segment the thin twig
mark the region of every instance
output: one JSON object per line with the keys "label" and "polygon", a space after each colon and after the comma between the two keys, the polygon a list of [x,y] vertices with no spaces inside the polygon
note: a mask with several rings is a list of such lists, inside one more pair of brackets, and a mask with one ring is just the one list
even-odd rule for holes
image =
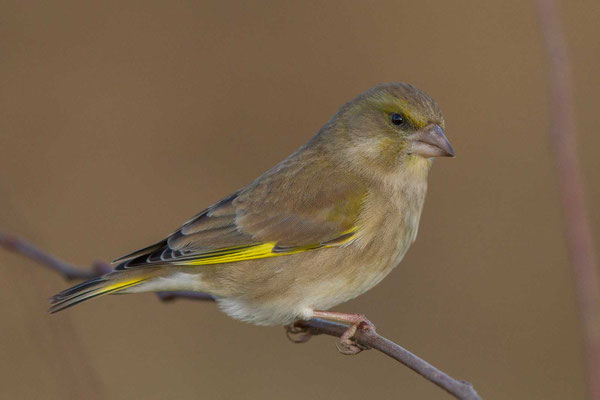
{"label": "thin twig", "polygon": [[[378,334],[372,329],[359,329],[354,336],[354,340],[363,347],[375,349],[398,361],[460,400],[477,400],[481,399],[469,382],[457,380],[448,375],[395,343]],[[48,267],[69,280],[78,278],[89,279],[106,273],[106,263],[96,262],[91,271],[71,265],[47,253],[25,240],[12,235],[0,233],[0,246],[33,260],[44,266]],[[319,319],[314,319],[309,321],[299,321],[294,325],[306,330],[313,335],[324,334],[340,338],[349,326]],[[215,300],[212,296],[204,293],[168,291],[156,293],[162,301],[167,301],[179,298],[202,300]]]}
{"label": "thin twig", "polygon": [[574,104],[573,89],[566,40],[564,36],[555,2],[551,0],[536,0],[537,10],[549,64],[549,77],[551,92],[551,109],[549,139],[553,151],[566,232],[566,239],[575,281],[581,322],[583,326],[587,370],[591,399],[600,400],[600,283],[597,260],[593,245],[592,234],[585,199],[584,183],[577,153],[577,131]]}
{"label": "thin twig", "polygon": [[[397,344],[378,334],[375,330],[370,329],[362,330],[360,328],[354,336],[354,340],[359,344],[365,347],[375,349],[398,361],[454,396],[459,399],[468,399],[472,400],[481,399],[470,382],[460,381],[453,378]],[[317,319],[313,319],[309,321],[299,321],[294,325],[308,330],[312,335],[325,334],[336,337],[340,337],[348,328],[347,326],[333,322]]]}
{"label": "thin twig", "polygon": [[157,292],[158,297],[163,301],[171,301],[179,299],[195,300],[206,301],[215,301],[214,297],[206,293],[197,292],[189,291],[164,291],[162,292]]}
{"label": "thin twig", "polygon": [[112,269],[109,264],[99,261],[94,262],[91,269],[85,269],[77,267],[62,260],[40,249],[29,242],[16,236],[0,232],[0,246],[19,254],[23,255],[53,270],[61,275],[64,279],[68,280],[89,279],[105,273]]}

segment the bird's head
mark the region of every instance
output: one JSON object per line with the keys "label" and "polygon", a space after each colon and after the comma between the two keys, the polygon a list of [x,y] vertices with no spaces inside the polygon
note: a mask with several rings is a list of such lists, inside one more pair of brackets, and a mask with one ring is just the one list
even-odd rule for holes
{"label": "bird's head", "polygon": [[453,157],[455,153],[444,133],[445,122],[441,112],[435,101],[428,95],[414,86],[404,83],[388,83],[378,85],[345,104],[331,121],[336,139],[346,150],[346,155],[355,161],[376,167],[378,170],[391,171],[410,164],[429,165],[431,157]]}

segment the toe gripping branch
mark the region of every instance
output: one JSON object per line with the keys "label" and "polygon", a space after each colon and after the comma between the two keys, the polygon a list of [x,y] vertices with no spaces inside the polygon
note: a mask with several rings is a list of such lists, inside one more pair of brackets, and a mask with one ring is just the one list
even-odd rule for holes
{"label": "toe gripping branch", "polygon": [[[287,336],[293,343],[305,343],[314,335],[325,333],[318,329],[319,324],[326,324],[335,328],[336,334],[341,340],[336,345],[339,352],[345,355],[356,355],[362,351],[372,348],[365,342],[361,343],[357,338],[357,334],[370,331],[375,333],[375,327],[363,314],[347,314],[328,312],[315,312],[315,315],[323,318],[315,318],[309,321],[297,321],[293,324],[285,326]],[[341,321],[349,323],[351,325],[343,325],[337,322],[328,322],[327,320]]]}

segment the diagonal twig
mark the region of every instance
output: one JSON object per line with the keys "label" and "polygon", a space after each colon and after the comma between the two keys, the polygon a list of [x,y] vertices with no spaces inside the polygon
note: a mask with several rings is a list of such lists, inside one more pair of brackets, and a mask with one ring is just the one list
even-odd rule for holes
{"label": "diagonal twig", "polygon": [[[480,397],[469,382],[457,380],[423,360],[397,344],[380,335],[371,329],[358,329],[353,339],[361,346],[375,349],[398,361],[460,400],[480,400]],[[103,262],[95,262],[91,270],[86,270],[67,263],[38,248],[24,239],[0,232],[0,246],[33,260],[49,268],[63,276],[67,280],[92,278],[106,273],[110,266]],[[295,325],[313,335],[323,334],[340,338],[349,326],[319,319],[313,319],[309,321],[298,321]],[[163,302],[181,298],[199,300],[215,300],[212,296],[204,293],[168,291],[156,293]]]}
{"label": "diagonal twig", "polygon": [[[481,399],[473,387],[471,383],[454,379],[445,373],[397,344],[382,336],[370,329],[364,330],[359,329],[354,336],[354,340],[363,347],[375,349],[398,361],[404,365],[459,399],[468,399],[472,400]],[[333,322],[317,319],[313,319],[309,321],[298,321],[294,325],[305,329],[313,335],[324,334],[336,337],[340,337],[348,328],[348,326]]]}
{"label": "diagonal twig", "polygon": [[91,269],[84,269],[68,263],[38,248],[31,243],[16,236],[0,232],[0,247],[25,256],[40,264],[45,266],[56,272],[68,281],[82,279],[90,279],[106,273],[112,269],[109,264],[99,261],[94,262]]}

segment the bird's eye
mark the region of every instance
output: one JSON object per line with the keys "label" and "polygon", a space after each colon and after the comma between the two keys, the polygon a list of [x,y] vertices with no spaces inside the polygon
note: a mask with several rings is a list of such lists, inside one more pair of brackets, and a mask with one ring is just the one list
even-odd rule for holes
{"label": "bird's eye", "polygon": [[392,124],[393,124],[397,126],[403,125],[405,123],[405,119],[403,115],[395,113],[390,116],[390,117]]}

